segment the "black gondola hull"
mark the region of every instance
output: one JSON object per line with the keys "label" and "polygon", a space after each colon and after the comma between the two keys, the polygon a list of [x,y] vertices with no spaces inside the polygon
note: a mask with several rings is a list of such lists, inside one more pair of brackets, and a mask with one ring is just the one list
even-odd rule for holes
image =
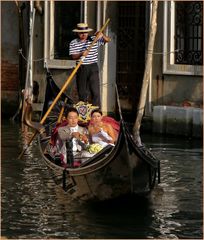
{"label": "black gondola hull", "polygon": [[[53,110],[46,122],[45,126],[46,132],[40,134],[38,139],[39,141],[39,145],[42,156],[56,184],[63,188],[73,199],[90,200],[90,199],[101,200],[111,199],[119,197],[119,196],[131,193],[138,194],[148,194],[155,185],[156,176],[159,176],[159,160],[152,155],[144,146],[138,147],[134,141],[131,134],[126,127],[122,120],[121,122],[120,131],[116,145],[110,148],[104,149],[79,167],[75,168],[65,168],[56,164],[50,155],[45,154],[51,131],[58,117],[60,106],[56,106]],[[49,105],[50,99],[53,100],[59,90],[57,86],[50,75],[48,75],[48,89],[46,92],[43,114],[44,115]],[[70,98],[69,98],[69,106],[72,102]],[[64,99],[67,96],[63,96]]]}
{"label": "black gondola hull", "polygon": [[57,165],[43,154],[46,143],[41,143],[40,139],[39,139],[41,151],[46,164],[52,173],[52,175],[57,184],[63,188],[73,199],[77,198],[81,200],[89,200],[91,199],[100,200],[112,199],[129,193],[140,194],[147,194],[154,186],[156,174],[159,169],[154,167],[139,157],[133,146],[128,149],[126,143],[123,133],[121,133],[119,137],[118,142],[114,148],[109,153],[105,154],[98,160],[93,159],[94,161],[86,166],[75,168],[64,168]]}

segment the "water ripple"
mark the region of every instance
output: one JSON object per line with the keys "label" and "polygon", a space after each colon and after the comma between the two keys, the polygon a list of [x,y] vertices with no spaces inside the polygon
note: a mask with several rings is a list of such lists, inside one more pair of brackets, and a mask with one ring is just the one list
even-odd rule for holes
{"label": "water ripple", "polygon": [[[31,145],[22,159],[17,159],[18,155],[24,146],[26,140],[22,133],[26,133],[16,124],[3,124],[2,129],[2,189],[1,193],[2,201],[2,223],[1,227],[2,235],[8,238],[25,239],[45,239],[56,238],[60,239],[99,238],[103,239],[110,238],[140,238],[158,239],[202,238],[202,144],[198,141],[168,138],[162,138],[154,136],[143,136],[143,140],[152,151],[161,161],[161,183],[152,192],[148,198],[128,198],[106,203],[90,204],[81,203],[76,201],[71,201],[66,193],[63,192],[61,188],[55,185],[39,153],[36,139]],[[33,134],[28,131],[28,135]]]}

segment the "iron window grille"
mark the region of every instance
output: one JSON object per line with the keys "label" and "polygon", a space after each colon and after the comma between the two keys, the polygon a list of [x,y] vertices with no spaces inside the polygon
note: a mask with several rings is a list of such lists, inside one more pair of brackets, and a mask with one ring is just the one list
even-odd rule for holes
{"label": "iron window grille", "polygon": [[186,1],[184,2],[176,2],[175,5],[175,46],[177,50],[175,54],[175,64],[196,65],[203,65],[203,3],[200,1],[194,1],[190,2]]}

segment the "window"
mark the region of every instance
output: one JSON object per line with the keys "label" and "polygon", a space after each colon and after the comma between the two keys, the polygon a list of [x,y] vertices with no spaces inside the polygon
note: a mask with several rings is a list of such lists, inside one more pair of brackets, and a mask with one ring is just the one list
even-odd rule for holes
{"label": "window", "polygon": [[202,56],[203,48],[203,38],[202,40],[203,32],[203,6],[202,2],[196,1],[198,2],[188,2],[190,3],[182,2],[176,2],[175,7],[176,12],[175,13],[175,45],[178,50],[175,55],[175,63],[178,64],[199,65],[203,65],[203,54]]}
{"label": "window", "polygon": [[72,30],[76,27],[77,23],[84,21],[84,1],[50,1],[46,0],[45,3],[45,27],[44,48],[45,64],[50,68],[58,68],[63,69],[71,68],[75,67],[76,62],[71,59],[69,55],[69,45],[70,41],[74,39],[75,36]]}
{"label": "window", "polygon": [[202,17],[203,19],[203,5],[201,1],[187,1],[183,2],[175,1],[164,1],[164,11],[163,34],[163,74],[189,75],[202,76],[203,72],[202,66],[203,62],[203,22]]}
{"label": "window", "polygon": [[72,30],[80,21],[80,12],[81,2],[77,1],[72,2],[66,1],[65,2],[61,1],[56,1],[55,3],[54,16],[55,23],[54,30],[54,47],[55,49],[54,54],[54,58],[57,59],[70,59],[69,54],[69,44],[72,39],[73,41],[74,35],[72,31]]}

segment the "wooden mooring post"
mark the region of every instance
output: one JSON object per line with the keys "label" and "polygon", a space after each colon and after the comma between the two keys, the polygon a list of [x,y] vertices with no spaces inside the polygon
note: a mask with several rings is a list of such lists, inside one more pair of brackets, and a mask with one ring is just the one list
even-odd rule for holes
{"label": "wooden mooring post", "polygon": [[157,14],[158,4],[158,0],[153,0],[152,3],[152,12],[150,28],[148,46],[146,58],[145,69],[143,78],[143,82],[141,91],[138,109],[136,120],[133,128],[133,132],[134,138],[138,144],[139,145],[141,145],[140,134],[140,128],[146,102],[146,99],[149,82],[150,74],[152,66],[153,51],[154,49],[155,36],[157,31]]}

